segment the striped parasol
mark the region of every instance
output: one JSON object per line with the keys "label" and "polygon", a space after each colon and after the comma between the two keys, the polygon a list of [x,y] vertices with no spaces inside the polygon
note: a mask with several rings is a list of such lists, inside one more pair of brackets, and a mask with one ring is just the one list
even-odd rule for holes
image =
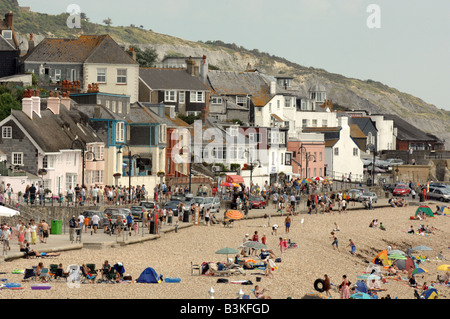
{"label": "striped parasol", "polygon": [[238,220],[243,218],[243,214],[240,212],[236,210],[230,210],[226,212],[225,216],[229,218],[229,219]]}

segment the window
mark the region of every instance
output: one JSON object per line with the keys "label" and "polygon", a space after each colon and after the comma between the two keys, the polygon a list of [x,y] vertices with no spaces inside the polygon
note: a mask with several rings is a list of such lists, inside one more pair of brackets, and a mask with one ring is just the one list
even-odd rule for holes
{"label": "window", "polygon": [[307,127],[308,125],[308,120],[306,119],[302,119],[302,127]]}
{"label": "window", "polygon": [[162,143],[166,143],[166,124],[160,124],[159,127],[159,142]]}
{"label": "window", "polygon": [[247,106],[247,97],[245,96],[237,96],[236,99],[236,104],[240,105],[241,106]]}
{"label": "window", "polygon": [[285,164],[284,163],[284,158],[283,153],[280,153],[281,165]]}
{"label": "window", "polygon": [[184,104],[185,102],[185,91],[180,91],[179,94],[179,103],[180,103]]}
{"label": "window", "polygon": [[118,113],[122,113],[123,111],[123,105],[122,101],[118,101],[117,104],[117,111]]}
{"label": "window", "polygon": [[109,110],[110,108],[110,102],[111,101],[107,100],[105,102],[106,105],[105,105]]}
{"label": "window", "polygon": [[334,149],[334,155],[338,156],[339,154],[339,148],[337,147],[335,148]]}
{"label": "window", "polygon": [[103,184],[103,170],[94,170],[96,171],[92,171],[92,184],[97,184],[95,183]]}
{"label": "window", "polygon": [[314,119],[312,121],[312,127],[317,127],[317,121],[318,120]]}
{"label": "window", "polygon": [[61,80],[61,69],[55,69],[55,74],[54,79],[57,83],[58,82]]}
{"label": "window", "polygon": [[76,81],[78,80],[77,76],[77,72],[76,69],[71,69],[70,72],[70,77],[71,81]]}
{"label": "window", "polygon": [[256,143],[257,143],[261,142],[261,133],[249,133],[249,142]]}
{"label": "window", "polygon": [[77,176],[78,175],[74,174],[67,173],[66,176],[66,190],[69,189],[69,186],[72,186],[73,189],[76,185]]}
{"label": "window", "polygon": [[177,100],[176,95],[176,91],[172,90],[166,90],[165,93],[165,99],[164,97],[165,102],[176,102]]}
{"label": "window", "polygon": [[291,107],[291,97],[285,97],[285,107]]}
{"label": "window", "polygon": [[190,102],[195,103],[201,103],[205,101],[205,92],[199,91],[191,91],[190,94]]}
{"label": "window", "polygon": [[358,156],[358,148],[353,148],[353,156]]}
{"label": "window", "polygon": [[23,165],[23,153],[21,152],[13,152],[12,155],[12,160],[11,160],[13,165]]}
{"label": "window", "polygon": [[230,126],[229,131],[230,136],[238,136],[238,127],[231,127]]}
{"label": "window", "polygon": [[285,156],[285,165],[289,165],[289,166],[293,164],[291,164],[291,160],[292,154],[290,153],[286,153]]}
{"label": "window", "polygon": [[126,84],[127,82],[127,70],[125,69],[117,69],[117,83],[120,84]]}
{"label": "window", "polygon": [[224,102],[223,101],[221,97],[213,97],[211,101],[211,103],[216,105],[220,105]]}
{"label": "window", "polygon": [[115,114],[116,110],[116,101],[113,100],[112,103],[112,112],[114,112]]}
{"label": "window", "polygon": [[12,39],[12,30],[3,30],[2,33],[2,35],[5,39],[10,40]]}
{"label": "window", "polygon": [[124,122],[120,122],[116,123],[116,141],[119,142],[124,142],[125,140],[125,133]]}
{"label": "window", "polygon": [[280,109],[280,100],[277,100],[277,109]]}
{"label": "window", "polygon": [[327,127],[327,121],[328,120],[324,119],[322,121],[322,127]]}
{"label": "window", "polygon": [[12,137],[12,127],[10,126],[3,126],[2,129],[2,138],[4,138],[11,139]]}
{"label": "window", "polygon": [[106,68],[98,68],[97,71],[97,82],[100,83],[106,83]]}

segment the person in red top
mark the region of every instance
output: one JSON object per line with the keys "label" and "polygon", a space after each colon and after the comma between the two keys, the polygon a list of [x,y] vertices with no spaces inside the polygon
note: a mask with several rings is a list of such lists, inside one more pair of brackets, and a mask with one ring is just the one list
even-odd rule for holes
{"label": "person in red top", "polygon": [[259,241],[259,238],[258,233],[259,232],[255,231],[253,237],[252,236],[252,241]]}
{"label": "person in red top", "polygon": [[264,233],[263,236],[261,240],[262,244],[266,245],[266,236]]}

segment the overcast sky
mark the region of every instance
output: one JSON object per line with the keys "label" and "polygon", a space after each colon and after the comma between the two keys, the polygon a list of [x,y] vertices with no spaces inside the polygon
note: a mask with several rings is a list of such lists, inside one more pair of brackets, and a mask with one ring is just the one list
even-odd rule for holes
{"label": "overcast sky", "polygon": [[[77,4],[92,22],[100,23],[109,16],[114,26],[143,25],[145,29],[193,41],[219,40],[283,57],[293,62],[364,80],[372,79],[418,97],[440,108],[450,110],[448,94],[450,90],[450,0],[444,0],[286,0],[79,0],[19,0],[20,6],[30,6],[32,11],[54,14],[65,12],[70,4]],[[380,10],[377,17],[377,11],[367,10],[370,4],[376,4]],[[368,23],[379,23],[379,28],[368,28]]]}

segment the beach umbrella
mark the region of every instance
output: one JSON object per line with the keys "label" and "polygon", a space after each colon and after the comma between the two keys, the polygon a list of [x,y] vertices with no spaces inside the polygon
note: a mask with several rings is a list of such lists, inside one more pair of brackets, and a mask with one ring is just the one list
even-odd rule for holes
{"label": "beach umbrella", "polygon": [[420,246],[416,246],[411,249],[414,251],[430,251],[433,249],[427,246],[419,245]]}
{"label": "beach umbrella", "polygon": [[450,271],[450,265],[446,264],[444,264],[439,266],[438,265],[437,270],[442,271]]}
{"label": "beach umbrella", "polygon": [[324,179],[323,178],[318,176],[319,177],[315,177],[314,180],[319,181],[323,181]]}
{"label": "beach umbrella", "polygon": [[220,184],[220,186],[225,187],[234,187],[234,185],[232,183],[224,182]]}
{"label": "beach umbrella", "polygon": [[389,256],[390,254],[403,255],[407,255],[406,253],[400,250],[392,250],[388,252]]}
{"label": "beach umbrella", "polygon": [[257,241],[248,241],[244,243],[243,242],[242,246],[247,248],[260,249],[267,249],[267,246],[262,243],[261,243]]}
{"label": "beach umbrella", "polygon": [[20,215],[20,212],[16,210],[8,208],[9,207],[1,206],[0,204],[0,217],[11,217],[16,215]]}
{"label": "beach umbrella", "polygon": [[304,184],[306,184],[310,182],[306,179],[304,179],[300,182]]}
{"label": "beach umbrella", "polygon": [[243,218],[243,214],[240,212],[236,210],[228,210],[225,215],[227,217],[234,220],[242,219]]}
{"label": "beach umbrella", "polygon": [[401,260],[406,260],[407,258],[406,256],[399,254],[390,254],[389,256],[388,254],[388,258],[392,259]]}
{"label": "beach umbrella", "polygon": [[216,250],[216,254],[223,254],[227,255],[227,262],[228,260],[228,255],[231,254],[237,254],[239,251],[236,249],[231,248],[227,247],[221,249],[217,251]]}
{"label": "beach umbrella", "polygon": [[416,268],[411,272],[411,276],[412,275],[423,273],[427,273],[428,271],[426,269],[422,268]]}
{"label": "beach umbrella", "polygon": [[363,293],[360,292],[350,295],[350,299],[372,299],[370,295],[366,293]]}

